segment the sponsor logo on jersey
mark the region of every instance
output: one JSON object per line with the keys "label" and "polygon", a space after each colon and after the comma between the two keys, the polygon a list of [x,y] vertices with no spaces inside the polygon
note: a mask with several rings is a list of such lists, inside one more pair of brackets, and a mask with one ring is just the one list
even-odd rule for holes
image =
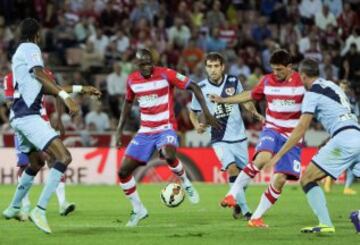
{"label": "sponsor logo on jersey", "polygon": [[230,88],[226,88],[225,91],[226,94],[230,96],[234,95],[235,93],[235,88],[231,87]]}

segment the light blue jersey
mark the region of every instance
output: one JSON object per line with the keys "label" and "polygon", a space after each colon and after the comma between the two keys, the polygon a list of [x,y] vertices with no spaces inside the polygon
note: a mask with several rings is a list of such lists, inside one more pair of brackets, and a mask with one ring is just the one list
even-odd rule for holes
{"label": "light blue jersey", "polygon": [[[235,104],[220,104],[214,103],[209,100],[209,94],[215,94],[223,97],[232,96],[243,91],[242,85],[235,76],[225,75],[221,84],[217,85],[212,83],[207,79],[199,82],[199,86],[204,94],[207,106],[212,114],[216,117],[222,126],[221,129],[210,128],[211,140],[212,146],[218,158],[222,165],[222,170],[226,170],[230,164],[235,163],[239,169],[243,169],[248,162],[248,145],[243,122],[239,105]],[[191,109],[196,112],[200,112],[201,108],[199,103],[193,95],[192,100]]]}
{"label": "light blue jersey", "polygon": [[[225,75],[220,85],[212,83],[207,79],[201,81],[198,84],[204,94],[207,106],[212,114],[218,119],[222,126],[222,129],[211,128],[211,143],[219,142],[223,142],[234,143],[246,140],[245,127],[242,119],[241,114],[240,108],[238,104],[219,104],[211,102],[209,98],[209,94],[215,94],[224,97],[232,96],[242,92],[243,88],[241,84],[238,79],[234,76],[229,75]],[[200,112],[201,108],[199,103],[194,95],[192,98],[191,109],[195,112]]]}
{"label": "light blue jersey", "polygon": [[33,151],[45,150],[52,140],[58,137],[58,136],[54,129],[40,116],[40,112],[43,93],[42,90],[42,85],[33,75],[31,70],[35,67],[44,67],[40,49],[35,43],[21,43],[12,58],[12,69],[14,85],[15,89],[13,102],[10,113],[10,123],[15,132],[17,138],[18,148],[21,153],[29,153]]}
{"label": "light blue jersey", "polygon": [[356,115],[352,114],[351,110],[351,106],[347,96],[346,95],[339,86],[332,82],[319,78],[313,84],[310,90],[306,92],[302,103],[302,113],[310,113],[314,115],[322,124],[327,132],[331,135],[333,135],[340,130],[345,127],[353,126],[360,128],[359,124],[358,124]]}
{"label": "light blue jersey", "polygon": [[347,97],[340,87],[330,81],[319,78],[313,84],[310,90],[305,94],[302,105],[302,114],[310,113],[313,114],[322,124],[327,132],[332,136],[325,146],[320,149],[317,155],[313,157],[312,162],[330,176],[335,179],[345,170],[349,168],[353,168],[355,176],[360,176],[360,128],[355,115],[351,113],[351,107]]}
{"label": "light blue jersey", "polygon": [[35,114],[40,114],[42,95],[43,97],[42,88],[42,84],[33,76],[32,71],[33,68],[38,66],[43,67],[44,65],[40,49],[35,43],[28,42],[20,44],[12,58],[12,71],[14,78],[14,89],[15,87],[14,100],[10,114],[10,119],[22,117]]}

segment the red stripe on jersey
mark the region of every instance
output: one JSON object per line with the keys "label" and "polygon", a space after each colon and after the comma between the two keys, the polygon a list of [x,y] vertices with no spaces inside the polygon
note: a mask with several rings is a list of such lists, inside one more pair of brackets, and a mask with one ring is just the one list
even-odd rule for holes
{"label": "red stripe on jersey", "polygon": [[140,110],[142,114],[150,114],[148,115],[156,114],[166,111],[169,109],[169,104],[167,101],[167,103],[157,106],[154,107],[142,108],[140,106]]}

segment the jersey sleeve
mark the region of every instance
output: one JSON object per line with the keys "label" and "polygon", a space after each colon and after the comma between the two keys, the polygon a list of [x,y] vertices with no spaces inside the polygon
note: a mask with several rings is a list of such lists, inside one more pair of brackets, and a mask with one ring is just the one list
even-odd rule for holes
{"label": "jersey sleeve", "polygon": [[302,110],[301,108],[302,114],[314,114],[318,103],[321,99],[319,94],[310,91],[305,93],[302,103]]}
{"label": "jersey sleeve", "polygon": [[130,83],[131,81],[129,77],[126,82],[126,92],[125,99],[130,102],[132,102],[134,100],[135,96],[135,94],[131,88]]}
{"label": "jersey sleeve", "polygon": [[176,87],[180,89],[186,89],[190,83],[191,82],[190,78],[186,77],[186,76],[171,69],[167,69],[166,71],[166,75],[169,83]]}
{"label": "jersey sleeve", "polygon": [[237,79],[238,85],[237,86],[236,93],[239,94],[244,91],[244,89],[240,80]]}
{"label": "jersey sleeve", "polygon": [[192,111],[197,112],[203,111],[202,110],[202,109],[199,102],[198,101],[194,94],[192,94],[192,98],[191,105],[190,107]]}
{"label": "jersey sleeve", "polygon": [[5,98],[8,99],[13,99],[14,94],[15,90],[14,89],[12,76],[11,74],[7,74],[4,78],[4,90]]}
{"label": "jersey sleeve", "polygon": [[27,65],[27,67],[29,71],[33,68],[38,66],[43,67],[44,67],[44,65],[40,48],[35,44],[29,44],[23,51],[23,55]]}
{"label": "jersey sleeve", "polygon": [[264,95],[264,87],[265,81],[264,83],[265,77],[263,77],[260,81],[251,91],[251,97],[255,100],[259,100],[263,99]]}

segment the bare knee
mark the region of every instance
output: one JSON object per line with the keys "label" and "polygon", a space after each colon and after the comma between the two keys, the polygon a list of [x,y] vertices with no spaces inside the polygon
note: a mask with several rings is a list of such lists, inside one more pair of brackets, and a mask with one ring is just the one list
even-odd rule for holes
{"label": "bare knee", "polygon": [[121,179],[126,179],[132,175],[134,170],[138,167],[140,163],[129,159],[127,158],[125,158],[122,162],[122,164],[118,172],[118,177]]}
{"label": "bare knee", "polygon": [[172,163],[176,160],[176,149],[173,147],[165,147],[161,149],[161,154],[163,158],[167,161],[167,163],[171,164]]}
{"label": "bare knee", "polygon": [[56,159],[66,165],[69,165],[71,163],[72,159],[72,157],[69,151],[68,152],[67,148],[63,154],[61,154],[60,159]]}
{"label": "bare knee", "polygon": [[237,176],[239,174],[239,170],[236,164],[234,163],[232,163],[228,166],[227,171],[228,175],[231,176]]}
{"label": "bare knee", "polygon": [[269,162],[272,156],[272,153],[264,151],[258,153],[253,161],[253,164],[260,170]]}

